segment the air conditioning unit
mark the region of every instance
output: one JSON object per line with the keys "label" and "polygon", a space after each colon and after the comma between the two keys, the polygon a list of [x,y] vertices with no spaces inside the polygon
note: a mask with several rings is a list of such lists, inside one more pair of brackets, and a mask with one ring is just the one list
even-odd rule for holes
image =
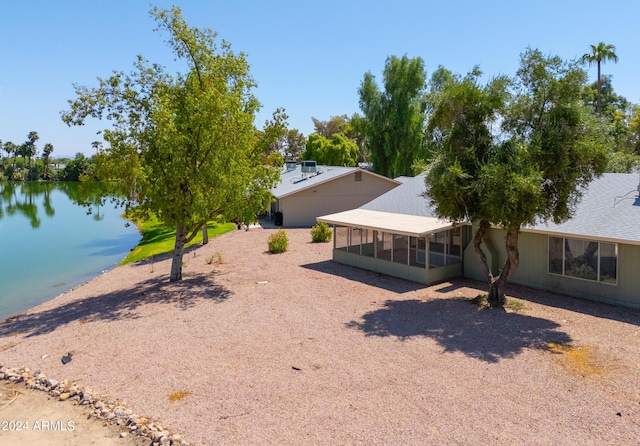
{"label": "air conditioning unit", "polygon": [[301,172],[304,173],[315,173],[316,171],[317,165],[316,161],[302,161],[301,164]]}

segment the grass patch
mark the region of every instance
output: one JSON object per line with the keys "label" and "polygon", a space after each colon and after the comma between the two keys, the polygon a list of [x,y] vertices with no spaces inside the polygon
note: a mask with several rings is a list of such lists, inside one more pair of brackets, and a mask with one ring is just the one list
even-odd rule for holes
{"label": "grass patch", "polygon": [[[525,310],[525,305],[523,302],[516,299],[506,298],[506,302],[504,308],[511,311],[515,313],[519,313]],[[488,299],[488,294],[479,294],[474,298],[470,299],[469,302],[476,306],[480,308],[489,308]]]}
{"label": "grass patch", "polygon": [[486,294],[478,294],[476,297],[469,300],[470,303],[480,308],[487,308],[489,307],[488,300],[488,295]]}
{"label": "grass patch", "polygon": [[572,374],[583,377],[592,376],[599,377],[605,375],[605,369],[599,365],[596,357],[591,348],[587,346],[574,347],[567,344],[552,343],[545,344],[545,349],[549,352],[558,355],[556,358],[557,362]]}
{"label": "grass patch", "polygon": [[180,400],[191,394],[191,392],[189,391],[177,391],[170,394],[169,394],[168,398],[170,402],[175,402]]}
{"label": "grass patch", "polygon": [[[127,256],[119,265],[123,265],[145,259],[154,255],[172,252],[175,242],[175,228],[169,228],[159,221],[154,216],[150,220],[142,222],[136,222],[138,229],[142,234],[142,238],[139,243]],[[208,222],[208,228],[209,238],[213,238],[217,236],[236,229],[235,223],[230,223]],[[202,231],[190,242],[186,245],[189,246],[202,243]]]}

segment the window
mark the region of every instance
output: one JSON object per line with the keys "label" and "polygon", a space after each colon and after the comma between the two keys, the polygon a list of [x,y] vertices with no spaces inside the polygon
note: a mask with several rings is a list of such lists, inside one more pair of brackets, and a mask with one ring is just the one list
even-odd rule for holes
{"label": "window", "polygon": [[356,254],[361,254],[360,248],[361,244],[361,232],[362,232],[360,228],[350,227],[349,243],[348,252]]}
{"label": "window", "polygon": [[405,264],[409,264],[409,257],[408,236],[403,235],[393,234],[393,258],[392,260],[396,263]]}
{"label": "window", "polygon": [[471,230],[466,226],[458,226],[446,231],[443,231],[429,235],[429,268],[436,268],[448,265],[457,264],[462,262],[463,249],[468,239],[468,232]]}
{"label": "window", "polygon": [[335,249],[347,251],[348,243],[349,227],[341,226],[336,226],[335,229],[334,243]]}
{"label": "window", "polygon": [[617,280],[617,244],[581,239],[575,239],[549,236],[548,263],[548,273],[605,283],[615,284]]}

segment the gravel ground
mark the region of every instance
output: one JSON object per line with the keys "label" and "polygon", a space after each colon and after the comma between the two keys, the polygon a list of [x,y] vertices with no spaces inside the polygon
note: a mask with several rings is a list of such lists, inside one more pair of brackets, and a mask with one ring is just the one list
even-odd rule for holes
{"label": "gravel ground", "polygon": [[[311,244],[308,229],[289,230],[289,251],[275,255],[267,253],[267,239],[275,230],[258,228],[226,234],[186,254],[182,283],[168,283],[169,259],[156,259],[114,269],[87,284],[0,325],[0,364],[12,367],[26,366],[54,378],[72,380],[97,392],[126,402],[129,408],[160,423],[195,445],[395,445],[486,445],[640,445],[640,312],[513,286],[508,294],[524,304],[520,312],[480,309],[467,301],[483,291],[483,283],[459,279],[429,287],[331,262],[331,244]],[[71,351],[74,359],[64,366],[59,358]]]}

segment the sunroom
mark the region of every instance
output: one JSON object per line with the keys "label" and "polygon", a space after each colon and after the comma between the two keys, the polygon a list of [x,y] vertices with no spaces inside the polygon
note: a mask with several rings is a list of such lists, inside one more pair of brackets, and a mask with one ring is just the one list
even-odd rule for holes
{"label": "sunroom", "polygon": [[467,225],[457,225],[431,217],[399,214],[360,209],[356,209],[318,217],[318,221],[333,225],[333,261],[426,284],[432,283],[463,275],[463,251],[470,239],[471,226]]}

